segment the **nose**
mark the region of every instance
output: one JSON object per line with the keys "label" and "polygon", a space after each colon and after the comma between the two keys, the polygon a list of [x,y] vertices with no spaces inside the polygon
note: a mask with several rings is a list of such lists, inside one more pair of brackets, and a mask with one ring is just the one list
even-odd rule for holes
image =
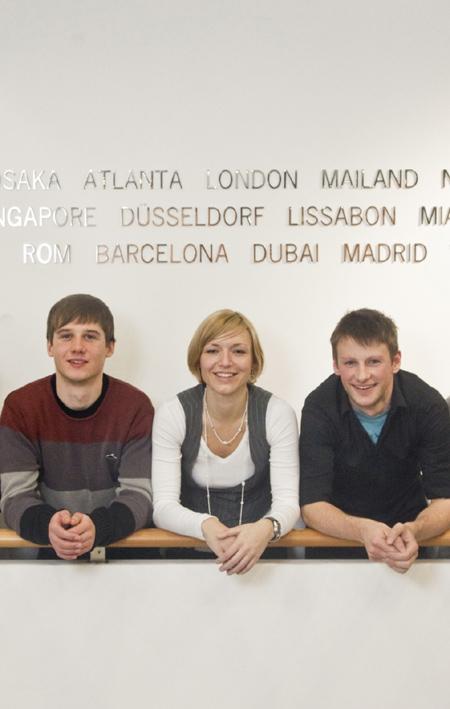
{"label": "nose", "polygon": [[72,341],[72,350],[76,352],[84,351],[85,349],[85,344],[83,339],[81,335],[79,336],[75,336]]}
{"label": "nose", "polygon": [[361,362],[358,366],[356,374],[357,381],[362,382],[366,381],[369,378],[370,374],[365,364]]}
{"label": "nose", "polygon": [[227,367],[231,365],[231,354],[227,349],[223,349],[221,352],[220,361],[221,366]]}

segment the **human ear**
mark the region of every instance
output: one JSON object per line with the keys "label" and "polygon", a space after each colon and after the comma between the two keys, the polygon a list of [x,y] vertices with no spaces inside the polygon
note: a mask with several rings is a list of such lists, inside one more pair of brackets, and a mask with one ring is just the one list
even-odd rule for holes
{"label": "human ear", "polygon": [[401,365],[401,353],[399,350],[394,356],[392,359],[392,367],[393,373],[397,373],[400,369]]}

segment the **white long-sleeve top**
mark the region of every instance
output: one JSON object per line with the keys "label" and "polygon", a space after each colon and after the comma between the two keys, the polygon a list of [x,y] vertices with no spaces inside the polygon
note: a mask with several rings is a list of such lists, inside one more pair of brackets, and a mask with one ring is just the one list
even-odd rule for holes
{"label": "white long-sleeve top", "polygon": [[[181,448],[186,432],[185,414],[179,398],[175,397],[159,406],[156,412],[153,427],[153,457],[152,472],[154,507],[153,519],[157,526],[177,533],[203,539],[201,524],[212,515],[196,512],[180,504],[181,479]],[[268,403],[266,414],[266,434],[270,449],[270,478],[272,497],[272,505],[266,516],[272,516],[280,522],[282,535],[292,529],[299,516],[299,478],[298,427],[294,410],[285,402],[272,395]],[[202,437],[198,456],[192,470],[193,479],[201,488],[212,487],[232,487],[251,477],[255,470],[251,456],[247,429],[239,445],[234,452],[224,459],[209,451]],[[211,499],[211,511],[214,515],[212,494]]]}

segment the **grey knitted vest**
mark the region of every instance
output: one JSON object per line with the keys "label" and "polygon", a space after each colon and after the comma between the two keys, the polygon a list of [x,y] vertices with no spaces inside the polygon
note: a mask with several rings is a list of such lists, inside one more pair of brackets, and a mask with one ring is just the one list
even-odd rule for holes
{"label": "grey knitted vest", "polygon": [[[270,482],[270,447],[267,441],[266,430],[266,412],[271,393],[253,385],[249,385],[248,414],[248,422],[250,453],[256,471],[245,483],[244,503],[242,513],[242,523],[255,522],[270,510],[272,500]],[[202,432],[202,418],[204,385],[200,385],[182,392],[178,396],[184,411],[186,420],[186,434],[181,447],[182,458],[181,467],[182,473],[181,496],[181,504],[197,512],[208,513],[206,488],[201,487],[192,479],[192,469],[198,454]],[[239,521],[242,486],[239,484],[229,488],[218,488],[210,487],[210,495],[211,513],[227,526],[236,526]]]}

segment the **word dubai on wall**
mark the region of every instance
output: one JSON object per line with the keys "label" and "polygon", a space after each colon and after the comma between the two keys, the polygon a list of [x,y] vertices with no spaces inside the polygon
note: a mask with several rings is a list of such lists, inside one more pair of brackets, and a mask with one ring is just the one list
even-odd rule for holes
{"label": "word dubai on wall", "polygon": [[[100,264],[228,264],[233,261],[228,234],[247,247],[247,261],[252,264],[319,264],[321,251],[330,245],[330,227],[334,232],[331,240],[336,241],[343,228],[364,230],[364,240],[343,239],[338,243],[337,262],[350,264],[371,263],[401,263],[420,264],[429,258],[428,240],[438,233],[431,228],[450,226],[450,207],[442,204],[424,204],[420,198],[421,180],[418,171],[411,168],[366,170],[360,169],[321,169],[315,174],[304,174],[298,169],[276,168],[268,170],[256,169],[208,169],[187,180],[181,170],[157,169],[134,169],[119,171],[111,169],[89,170],[79,177],[71,175],[71,185],[76,182],[86,195],[86,204],[63,203],[64,179],[60,172],[44,169],[0,169],[0,228],[21,234],[22,241],[18,246],[18,258],[25,265],[71,264],[75,249],[86,249],[86,244],[77,244],[77,233],[106,229],[104,218],[112,216],[114,228],[126,234],[125,240],[112,243],[97,239],[83,256]],[[416,242],[404,242],[395,238],[395,230],[404,228],[412,208],[415,227],[423,228],[424,238]],[[70,230],[70,241],[35,240],[34,232],[40,230]],[[450,170],[437,168],[433,184],[424,185],[429,190],[444,190],[450,186]],[[413,207],[393,204],[393,196],[402,192],[416,193],[417,199]],[[301,195],[305,187],[321,195],[320,204],[302,204]],[[283,240],[274,241],[256,237],[257,232],[274,233],[274,218],[277,236],[283,234]],[[186,204],[185,193],[195,194],[198,204]],[[100,192],[110,192],[108,204],[98,198]],[[34,204],[36,193],[46,196],[39,205]],[[180,229],[191,231],[188,239],[179,236]],[[26,204],[27,196],[33,193],[33,204]],[[313,228],[317,236],[309,240]],[[201,237],[208,232],[209,242]],[[222,204],[224,194],[228,203]]]}

